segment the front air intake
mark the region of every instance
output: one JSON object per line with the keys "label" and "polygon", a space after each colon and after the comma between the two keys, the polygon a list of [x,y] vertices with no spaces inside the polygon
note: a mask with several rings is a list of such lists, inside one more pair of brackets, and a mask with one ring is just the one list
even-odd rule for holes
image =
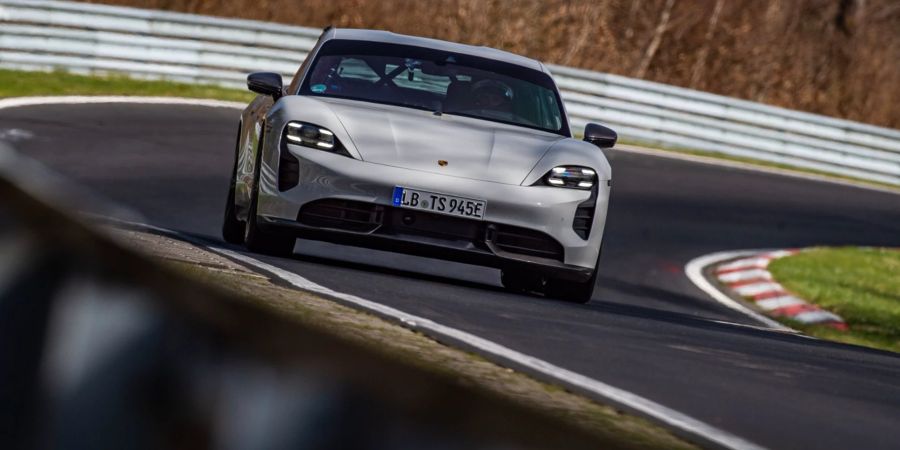
{"label": "front air intake", "polygon": [[380,227],[383,222],[384,207],[369,203],[348,200],[334,199],[326,199],[312,202],[303,206],[298,215],[298,220],[301,224],[313,227],[326,228],[365,233],[373,232]]}
{"label": "front air intake", "polygon": [[538,231],[505,225],[492,225],[487,228],[486,241],[496,249],[508,253],[556,260],[560,262],[564,260],[564,251],[562,245],[550,236]]}
{"label": "front air intake", "polygon": [[597,188],[595,184],[589,199],[581,203],[576,209],[572,224],[573,230],[578,236],[585,240],[587,240],[590,235],[595,213],[597,200]]}
{"label": "front air intake", "polygon": [[299,160],[286,149],[284,145],[282,145],[279,158],[278,177],[278,189],[282,192],[296,187],[299,183]]}

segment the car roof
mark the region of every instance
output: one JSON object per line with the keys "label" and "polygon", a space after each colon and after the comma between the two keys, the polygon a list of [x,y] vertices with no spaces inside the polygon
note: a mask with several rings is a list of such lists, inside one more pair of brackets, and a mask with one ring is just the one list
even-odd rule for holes
{"label": "car roof", "polygon": [[378,42],[423,47],[496,60],[521,66],[547,73],[542,63],[536,60],[493,48],[482,46],[476,46],[423,37],[400,34],[379,30],[343,28],[328,28],[322,35],[322,40],[340,39]]}

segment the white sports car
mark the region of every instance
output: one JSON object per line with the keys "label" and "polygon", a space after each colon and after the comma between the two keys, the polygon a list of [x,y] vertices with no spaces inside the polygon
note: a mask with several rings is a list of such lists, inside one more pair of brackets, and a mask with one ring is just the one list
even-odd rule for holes
{"label": "white sports car", "polygon": [[568,301],[588,302],[594,289],[610,191],[611,167],[600,149],[614,146],[617,134],[602,125],[587,124],[583,141],[573,138],[559,92],[546,67],[540,62],[498,50],[379,31],[328,28],[286,88],[279,74],[262,72],[248,75],[248,88],[260,95],[242,112],[231,185],[225,210],[223,236],[230,243],[242,243],[253,251],[278,255],[291,254],[297,237],[402,252],[500,268],[504,286],[515,291],[539,292]]}

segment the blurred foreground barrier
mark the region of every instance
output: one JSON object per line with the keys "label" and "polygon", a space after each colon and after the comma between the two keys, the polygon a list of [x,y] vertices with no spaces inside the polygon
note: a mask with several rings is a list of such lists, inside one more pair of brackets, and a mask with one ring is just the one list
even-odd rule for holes
{"label": "blurred foreground barrier", "polygon": [[596,444],[583,432],[559,421],[425,371],[392,360],[311,329],[187,279],[112,242],[58,205],[84,205],[92,200],[61,184],[33,162],[21,159],[0,143],[0,438],[1,448],[119,449],[200,448],[261,449],[595,448]]}
{"label": "blurred foreground barrier", "polygon": [[[317,29],[259,22],[100,5],[50,1],[0,0],[0,67],[33,70],[63,69],[76,72],[123,72],[133,76],[222,85],[243,88],[246,74],[252,71],[275,71],[291,77],[321,32]],[[801,167],[841,175],[900,185],[900,131],[780,108],[642,80],[558,66],[551,66],[576,130],[591,120],[613,125],[622,138],[657,146],[703,150]]]}

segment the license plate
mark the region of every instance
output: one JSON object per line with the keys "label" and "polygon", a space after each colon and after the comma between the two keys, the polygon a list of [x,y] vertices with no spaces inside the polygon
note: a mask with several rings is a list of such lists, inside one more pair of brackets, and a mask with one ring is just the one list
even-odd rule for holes
{"label": "license plate", "polygon": [[401,187],[394,187],[392,200],[395,206],[463,217],[477,219],[483,219],[486,208],[486,201],[471,199]]}

